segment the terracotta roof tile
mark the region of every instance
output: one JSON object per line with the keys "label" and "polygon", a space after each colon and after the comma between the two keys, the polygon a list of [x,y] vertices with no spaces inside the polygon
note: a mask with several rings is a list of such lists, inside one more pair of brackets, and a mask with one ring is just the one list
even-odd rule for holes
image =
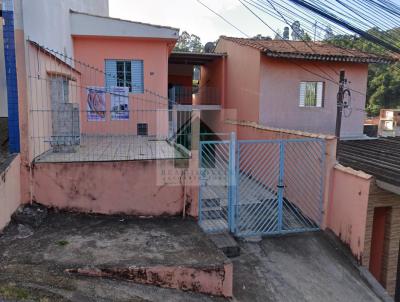
{"label": "terracotta roof tile", "polygon": [[289,40],[259,40],[221,36],[220,39],[231,41],[241,45],[252,47],[257,49],[271,57],[289,58],[313,60],[336,61],[342,61],[368,63],[390,63],[398,60],[393,56],[381,56],[365,52],[359,50],[343,48],[321,42],[287,41]]}

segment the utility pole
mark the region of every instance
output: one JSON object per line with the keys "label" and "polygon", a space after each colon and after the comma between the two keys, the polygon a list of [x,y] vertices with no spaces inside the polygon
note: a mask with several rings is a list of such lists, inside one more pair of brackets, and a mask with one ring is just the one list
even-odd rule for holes
{"label": "utility pole", "polygon": [[340,71],[339,90],[337,96],[337,110],[336,125],[336,129],[335,134],[338,139],[340,139],[341,126],[342,122],[342,116],[344,104],[343,102],[344,96],[344,85],[346,84],[347,80],[345,77],[345,72],[346,71],[342,70]]}

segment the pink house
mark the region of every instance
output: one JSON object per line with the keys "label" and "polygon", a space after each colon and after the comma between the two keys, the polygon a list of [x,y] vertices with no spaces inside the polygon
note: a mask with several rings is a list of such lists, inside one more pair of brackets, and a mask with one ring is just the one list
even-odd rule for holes
{"label": "pink house", "polygon": [[[151,25],[80,13],[71,11],[72,33],[74,47],[74,56],[77,61],[83,62],[93,68],[79,67],[82,71],[83,87],[94,86],[105,87],[109,93],[112,87],[119,86],[129,87],[129,93],[132,94],[127,105],[129,111],[136,107],[135,100],[143,99],[146,94],[150,92],[167,100],[168,70],[168,57],[174,46],[179,34],[179,30],[171,27]],[[133,116],[134,121],[128,119],[115,122],[108,118],[97,127],[91,127],[90,122],[82,117],[83,133],[108,133],[121,134],[121,129],[131,134],[137,134],[138,124],[147,124],[147,134],[166,136],[168,131],[168,125],[166,114],[151,115],[146,113],[145,117]],[[105,76],[98,76],[92,68],[105,71]],[[143,103],[142,110],[152,110],[152,105]],[[86,95],[81,96],[81,108],[85,107]],[[168,108],[168,101],[164,105],[160,104],[157,109]],[[106,108],[111,108],[110,100],[106,99]]]}
{"label": "pink house", "polygon": [[[312,42],[269,40],[257,40],[227,37],[222,36],[217,43],[215,52],[226,54],[225,66],[211,66],[212,70],[203,70],[202,84],[206,82],[220,83],[221,78],[210,78],[208,74],[224,74],[225,96],[224,109],[231,109],[230,115],[238,120],[255,122],[270,127],[305,131],[314,133],[335,134],[336,112],[336,98],[338,90],[339,74],[340,70],[345,70],[351,95],[350,103],[343,116],[341,132],[341,137],[363,137],[363,127],[368,71],[368,63],[387,62],[392,60],[355,50],[348,50],[325,44]],[[206,122],[212,125],[214,121],[210,120]]]}

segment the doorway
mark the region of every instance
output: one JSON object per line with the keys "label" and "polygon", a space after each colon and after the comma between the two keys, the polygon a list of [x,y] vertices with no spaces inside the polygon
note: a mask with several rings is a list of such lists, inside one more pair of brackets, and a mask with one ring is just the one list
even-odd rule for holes
{"label": "doorway", "polygon": [[384,251],[385,231],[385,227],[387,218],[390,211],[390,207],[378,207],[374,209],[373,223],[372,234],[370,259],[369,269],[373,276],[383,285],[382,271],[384,258]]}

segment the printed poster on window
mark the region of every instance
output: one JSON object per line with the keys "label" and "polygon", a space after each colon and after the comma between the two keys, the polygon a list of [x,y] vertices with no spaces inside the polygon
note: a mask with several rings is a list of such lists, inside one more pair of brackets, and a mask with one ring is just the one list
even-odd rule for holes
{"label": "printed poster on window", "polygon": [[103,87],[87,87],[87,120],[90,121],[105,121],[106,117],[106,109],[105,88]]}
{"label": "printed poster on window", "polygon": [[111,90],[111,119],[114,120],[128,120],[129,118],[129,87],[112,87]]}

